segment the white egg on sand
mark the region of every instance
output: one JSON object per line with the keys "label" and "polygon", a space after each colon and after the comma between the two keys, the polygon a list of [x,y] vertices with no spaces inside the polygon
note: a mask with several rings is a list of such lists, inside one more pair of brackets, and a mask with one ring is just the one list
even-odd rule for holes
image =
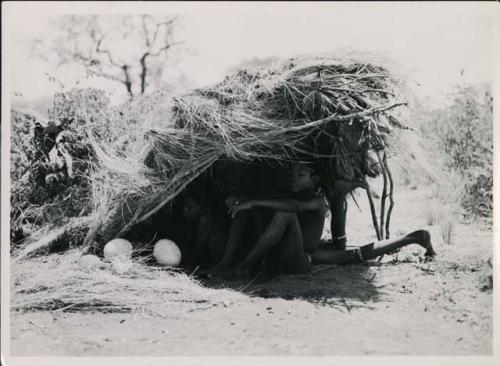
{"label": "white egg on sand", "polygon": [[109,260],[111,263],[111,267],[114,273],[119,274],[123,274],[127,272],[132,268],[132,264],[131,257],[133,248],[131,243],[127,239],[118,238],[112,240],[106,244],[103,250],[105,259]]}
{"label": "white egg on sand", "polygon": [[110,260],[116,257],[122,257],[129,258],[132,253],[132,244],[128,240],[119,238],[109,241],[104,247],[104,257],[109,260]]}
{"label": "white egg on sand", "polygon": [[84,255],[79,258],[78,263],[82,268],[86,269],[90,269],[94,268],[99,267],[102,265],[100,258],[95,255],[89,254],[85,255]]}
{"label": "white egg on sand", "polygon": [[162,265],[167,266],[175,267],[179,265],[181,261],[181,252],[179,248],[176,243],[168,239],[161,239],[155,244],[153,252],[153,256],[158,263]]}

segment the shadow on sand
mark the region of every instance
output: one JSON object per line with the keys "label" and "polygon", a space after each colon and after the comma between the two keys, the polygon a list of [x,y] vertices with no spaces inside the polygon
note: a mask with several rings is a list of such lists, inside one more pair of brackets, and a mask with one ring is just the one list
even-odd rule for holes
{"label": "shadow on sand", "polygon": [[279,298],[287,300],[301,299],[316,304],[330,306],[342,305],[349,310],[355,307],[370,307],[370,303],[378,302],[382,294],[373,282],[376,273],[372,267],[378,267],[377,263],[366,264],[340,265],[319,265],[313,266],[311,273],[298,275],[291,275],[269,276],[261,273],[246,281],[236,281],[217,279],[200,279],[203,285],[212,288],[230,288],[248,295],[263,298]]}

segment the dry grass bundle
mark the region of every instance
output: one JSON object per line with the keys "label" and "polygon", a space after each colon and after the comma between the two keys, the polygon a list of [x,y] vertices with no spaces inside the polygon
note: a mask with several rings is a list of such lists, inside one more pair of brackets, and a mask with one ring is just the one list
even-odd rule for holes
{"label": "dry grass bundle", "polygon": [[[385,69],[375,65],[329,59],[294,59],[269,67],[244,70],[228,77],[221,83],[212,88],[202,89],[177,99],[174,107],[173,128],[151,134],[150,141],[170,158],[168,168],[175,167],[174,157],[198,156],[208,149],[238,159],[265,158],[295,160],[297,156],[307,155],[311,157],[338,157],[342,148],[350,138],[356,138],[355,145],[368,144],[367,148],[383,148],[386,137],[397,127],[403,126],[388,111],[405,103],[396,97],[396,82]],[[353,133],[352,124],[359,125],[362,130],[361,136],[348,136]],[[338,151],[331,151],[338,139],[345,140],[340,142]],[[356,151],[345,151],[348,156]]]}
{"label": "dry grass bundle", "polygon": [[31,235],[29,239],[25,243],[21,243],[11,258],[16,262],[27,259],[40,253],[47,254],[56,246],[58,241],[63,241],[63,248],[70,248],[77,245],[82,236],[82,232],[86,233],[89,225],[91,221],[91,217],[88,216],[69,219],[67,223],[58,227],[45,226]]}
{"label": "dry grass bundle", "polygon": [[134,262],[122,273],[117,273],[116,266],[109,262],[103,261],[98,266],[89,269],[79,263],[82,251],[72,250],[63,255],[51,255],[28,260],[20,259],[12,266],[11,309],[15,311],[33,311],[37,310],[127,312],[142,312],[162,314],[168,309],[168,314],[182,315],[181,313],[202,307],[209,307],[244,298],[245,295],[229,290],[214,290],[203,287],[194,279],[184,273],[159,267],[146,266],[138,262]]}

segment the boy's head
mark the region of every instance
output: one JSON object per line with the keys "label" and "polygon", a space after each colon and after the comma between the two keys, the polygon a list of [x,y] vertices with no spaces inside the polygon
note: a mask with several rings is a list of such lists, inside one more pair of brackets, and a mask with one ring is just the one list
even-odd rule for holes
{"label": "boy's head", "polygon": [[201,205],[197,200],[192,197],[188,196],[186,199],[182,208],[182,214],[185,219],[190,220],[194,220],[198,218],[202,215],[203,211],[203,207]]}
{"label": "boy's head", "polygon": [[292,192],[299,192],[311,190],[314,191],[319,180],[318,176],[314,172],[312,168],[307,165],[303,163],[297,163],[292,166],[291,183],[291,187]]}

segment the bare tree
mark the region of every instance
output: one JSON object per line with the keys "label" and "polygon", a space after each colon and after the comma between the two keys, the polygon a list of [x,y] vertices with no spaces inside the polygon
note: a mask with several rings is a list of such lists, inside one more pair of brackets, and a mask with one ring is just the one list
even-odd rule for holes
{"label": "bare tree", "polygon": [[47,59],[52,58],[57,65],[76,63],[84,66],[90,75],[101,77],[121,83],[126,89],[131,97],[138,92],[142,95],[152,82],[150,76],[155,67],[163,67],[171,49],[182,44],[174,38],[174,31],[178,21],[178,17],[163,17],[159,19],[151,15],[115,16],[99,16],[95,15],[75,16],[59,17],[52,21],[56,29],[58,36],[51,41],[36,39],[31,46],[33,55]]}

